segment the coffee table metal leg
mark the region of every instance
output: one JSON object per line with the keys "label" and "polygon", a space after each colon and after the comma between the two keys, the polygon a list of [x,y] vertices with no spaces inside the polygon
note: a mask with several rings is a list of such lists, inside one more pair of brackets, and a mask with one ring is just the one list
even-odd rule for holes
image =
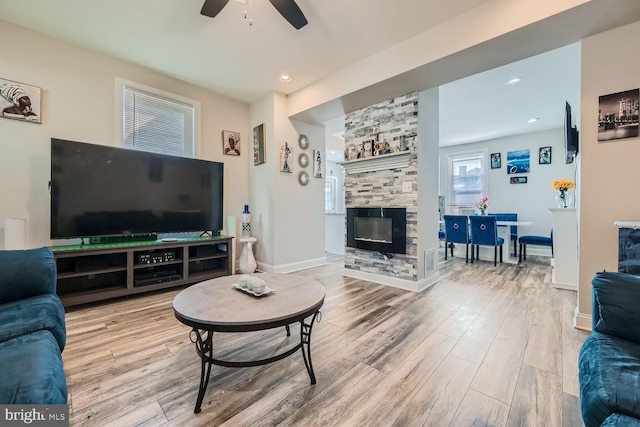
{"label": "coffee table metal leg", "polygon": [[194,413],[199,413],[201,410],[201,406],[207,387],[210,376],[212,361],[212,342],[213,332],[209,331],[201,330],[194,328],[191,333],[195,333],[195,338],[190,333],[190,339],[195,345],[197,354],[201,359],[201,374],[199,390],[196,404],[194,409]]}
{"label": "coffee table metal leg", "polygon": [[301,340],[301,349],[305,366],[309,374],[311,380],[311,384],[316,384],[316,378],[314,373],[312,364],[311,359],[311,350],[310,346],[311,342],[311,334],[313,325],[315,322],[316,318],[320,312],[318,311],[313,315],[311,320],[309,324],[305,324],[304,320],[300,321],[301,327],[301,332],[300,336]]}

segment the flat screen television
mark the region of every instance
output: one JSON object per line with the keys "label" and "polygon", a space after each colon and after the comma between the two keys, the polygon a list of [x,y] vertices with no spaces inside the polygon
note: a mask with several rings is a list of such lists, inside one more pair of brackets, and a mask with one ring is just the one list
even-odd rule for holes
{"label": "flat screen television", "polygon": [[50,233],[51,239],[60,239],[94,237],[151,235],[161,233],[202,232],[207,231],[217,234],[223,227],[223,163],[202,160],[51,138],[51,177],[50,188],[51,198]]}
{"label": "flat screen television", "polygon": [[579,133],[576,126],[573,126],[571,108],[570,104],[566,101],[565,106],[564,135],[565,140],[565,144],[566,164],[573,163],[578,152],[579,148]]}

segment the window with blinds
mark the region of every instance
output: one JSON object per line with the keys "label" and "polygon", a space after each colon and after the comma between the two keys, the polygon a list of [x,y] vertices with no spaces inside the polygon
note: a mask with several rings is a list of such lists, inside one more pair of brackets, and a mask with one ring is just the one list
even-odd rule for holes
{"label": "window with blinds", "polygon": [[123,93],[123,143],[125,147],[145,151],[188,157],[195,157],[195,117],[194,106],[146,93],[132,87],[124,86]]}
{"label": "window with blinds", "polygon": [[468,214],[474,212],[474,203],[480,200],[484,193],[485,184],[484,169],[484,156],[482,152],[459,154],[449,156],[450,173],[449,171],[450,185],[450,196],[452,212],[456,214]]}

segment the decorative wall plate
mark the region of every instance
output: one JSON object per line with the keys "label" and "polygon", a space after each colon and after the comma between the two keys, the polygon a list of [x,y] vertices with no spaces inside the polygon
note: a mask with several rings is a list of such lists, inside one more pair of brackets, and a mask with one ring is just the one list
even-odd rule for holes
{"label": "decorative wall plate", "polygon": [[305,148],[306,150],[309,146],[309,140],[307,136],[303,134],[300,134],[298,139],[299,147],[304,150]]}
{"label": "decorative wall plate", "polygon": [[302,171],[299,173],[298,180],[300,184],[300,185],[305,186],[309,183],[309,176],[307,172],[306,171]]}
{"label": "decorative wall plate", "polygon": [[303,153],[301,153],[298,158],[299,165],[304,168],[305,167],[307,167],[309,163],[309,158],[307,154]]}

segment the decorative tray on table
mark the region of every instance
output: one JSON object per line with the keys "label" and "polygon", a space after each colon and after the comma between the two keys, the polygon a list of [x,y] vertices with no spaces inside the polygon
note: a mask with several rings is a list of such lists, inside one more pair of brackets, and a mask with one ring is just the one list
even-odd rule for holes
{"label": "decorative tray on table", "polygon": [[260,293],[254,292],[254,291],[247,288],[242,288],[238,283],[232,285],[232,287],[240,291],[253,296],[256,297],[264,297],[270,295],[274,293],[274,290],[270,288],[265,286],[264,292]]}

